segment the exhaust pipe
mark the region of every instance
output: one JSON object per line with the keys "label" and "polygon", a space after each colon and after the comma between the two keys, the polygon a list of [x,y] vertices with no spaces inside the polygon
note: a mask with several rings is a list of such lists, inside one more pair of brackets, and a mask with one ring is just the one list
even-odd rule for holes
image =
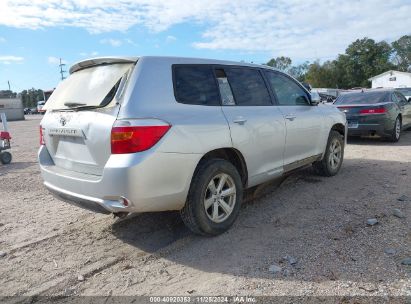
{"label": "exhaust pipe", "polygon": [[117,218],[122,219],[128,216],[129,213],[127,212],[115,212],[117,213],[113,213],[114,218]]}

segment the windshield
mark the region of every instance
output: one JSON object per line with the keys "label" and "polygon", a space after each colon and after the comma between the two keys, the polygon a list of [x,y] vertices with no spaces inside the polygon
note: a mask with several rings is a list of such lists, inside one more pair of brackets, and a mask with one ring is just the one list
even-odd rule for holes
{"label": "windshield", "polygon": [[396,90],[400,91],[403,95],[407,96],[411,96],[411,88],[400,88]]}
{"label": "windshield", "polygon": [[348,93],[340,95],[337,99],[335,103],[336,104],[372,104],[384,102],[388,100],[388,93],[386,92],[360,92],[358,93]]}
{"label": "windshield", "polygon": [[[69,109],[72,105],[85,106],[87,107],[92,106],[98,107],[108,105],[114,96],[113,90],[117,89],[118,84],[123,76],[133,65],[132,63],[122,63],[118,64],[100,65],[80,70],[72,74],[65,80],[60,83],[49,99],[44,108],[51,109]],[[107,96],[110,95],[111,99],[107,102]]]}

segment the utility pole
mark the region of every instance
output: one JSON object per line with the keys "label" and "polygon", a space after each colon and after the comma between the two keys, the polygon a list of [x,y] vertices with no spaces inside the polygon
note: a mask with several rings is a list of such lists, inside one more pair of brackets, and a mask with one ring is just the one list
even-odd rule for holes
{"label": "utility pole", "polygon": [[62,61],[62,60],[60,57],[60,62],[59,66],[60,68],[61,80],[64,80],[65,79],[64,74],[64,73],[67,71],[63,70],[63,67],[67,64],[63,64]]}

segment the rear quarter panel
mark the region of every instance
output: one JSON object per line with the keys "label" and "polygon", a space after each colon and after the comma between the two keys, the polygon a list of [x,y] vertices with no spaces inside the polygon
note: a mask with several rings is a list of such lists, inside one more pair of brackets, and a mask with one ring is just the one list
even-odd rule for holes
{"label": "rear quarter panel", "polygon": [[[335,106],[323,105],[319,104],[321,105],[318,106],[322,108],[322,112],[324,116],[324,122],[325,120],[324,127],[322,137],[322,143],[323,151],[325,152],[326,147],[328,140],[329,133],[333,126],[337,124],[341,124],[345,126],[345,134],[347,134],[347,123],[345,114],[342,112],[336,107]],[[344,140],[347,141],[347,136],[345,136]]]}

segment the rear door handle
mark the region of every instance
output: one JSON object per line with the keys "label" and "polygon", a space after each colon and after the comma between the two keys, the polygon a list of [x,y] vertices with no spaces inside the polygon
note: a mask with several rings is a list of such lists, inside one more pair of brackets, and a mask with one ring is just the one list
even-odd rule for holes
{"label": "rear door handle", "polygon": [[292,121],[296,118],[296,115],[294,114],[289,114],[285,116],[285,119]]}
{"label": "rear door handle", "polygon": [[234,123],[241,124],[241,125],[245,123],[246,121],[247,123],[247,119],[243,118],[245,117],[240,116],[238,117],[236,117],[233,121]]}

